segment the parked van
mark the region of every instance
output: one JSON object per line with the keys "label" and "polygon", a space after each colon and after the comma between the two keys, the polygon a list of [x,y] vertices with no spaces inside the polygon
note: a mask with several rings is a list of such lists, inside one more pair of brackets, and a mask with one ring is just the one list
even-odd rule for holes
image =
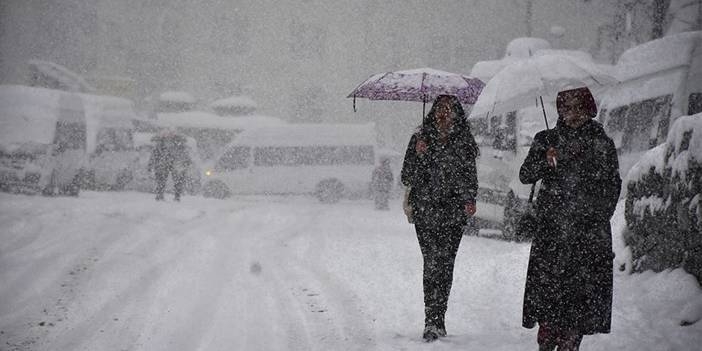
{"label": "parked van", "polygon": [[0,189],[13,192],[32,193],[42,192],[47,195],[59,194],[78,195],[79,189],[79,174],[86,161],[86,121],[83,101],[77,94],[49,89],[10,85],[1,85],[0,90]]}
{"label": "parked van", "polygon": [[368,196],[370,180],[375,161],[375,129],[373,124],[295,124],[273,127],[267,127],[245,130],[232,142],[216,160],[212,167],[207,169],[203,191],[204,196],[223,198],[235,193],[242,194],[314,194],[321,202],[334,203],[343,198],[354,198]]}
{"label": "parked van", "polygon": [[603,124],[607,133],[613,138],[619,153],[621,174],[624,176],[639,159],[644,152],[664,142],[669,128],[678,117],[702,112],[702,32],[698,31],[668,36],[633,47],[622,54],[615,67],[615,74],[622,83],[609,89],[601,104],[598,118]]}

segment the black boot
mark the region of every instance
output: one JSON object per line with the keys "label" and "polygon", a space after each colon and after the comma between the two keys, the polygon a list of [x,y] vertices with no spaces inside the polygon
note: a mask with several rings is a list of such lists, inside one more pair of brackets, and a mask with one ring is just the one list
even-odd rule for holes
{"label": "black boot", "polygon": [[439,337],[443,337],[447,336],[447,334],[445,324],[444,317],[440,317],[438,321],[436,326],[437,328],[437,333]]}
{"label": "black boot", "polygon": [[423,339],[427,342],[432,342],[439,338],[438,328],[434,325],[426,325],[423,334]]}

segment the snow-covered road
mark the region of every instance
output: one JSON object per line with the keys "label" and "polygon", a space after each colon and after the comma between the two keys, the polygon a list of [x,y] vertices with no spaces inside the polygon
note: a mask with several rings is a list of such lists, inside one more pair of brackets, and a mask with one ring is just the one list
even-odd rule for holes
{"label": "snow-covered road", "polygon": [[[389,212],[373,211],[371,202],[351,201],[329,206],[304,197],[247,197],[227,202],[187,196],[182,203],[155,203],[149,195],[133,193],[83,193],[79,199],[0,195],[0,350],[526,350],[535,350],[535,331],[521,328],[521,303],[529,245],[465,236],[459,251],[447,321],[449,336],[429,345],[420,341],[423,318],[421,283],[421,257],[412,226],[407,224],[397,202]],[[627,275],[619,272],[615,278],[613,334],[585,337],[582,350],[697,350],[702,341],[702,322],[684,328],[678,325],[682,307],[690,301],[702,301],[702,292],[693,277],[677,270],[656,274]]]}

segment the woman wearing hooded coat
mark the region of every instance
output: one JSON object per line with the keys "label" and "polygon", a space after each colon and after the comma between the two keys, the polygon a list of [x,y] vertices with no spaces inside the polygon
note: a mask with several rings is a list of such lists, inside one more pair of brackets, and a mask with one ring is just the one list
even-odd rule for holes
{"label": "woman wearing hooded coat", "polygon": [[558,121],[555,129],[538,132],[520,171],[520,181],[526,185],[541,180],[536,206],[539,227],[534,235],[529,260],[523,306],[523,326],[530,329],[539,324],[537,340],[540,350],[578,350],[583,336],[598,333],[609,333],[611,321],[613,273],[612,266],[613,259],[610,220],[617,204],[621,186],[616,149],[612,140],[606,135],[602,126],[592,119],[597,113],[595,102],[587,87],[559,92],[557,99]]}
{"label": "woman wearing hooded coat", "polygon": [[423,258],[423,280],[425,316],[424,340],[431,341],[446,335],[444,319],[449,295],[452,283],[454,262],[462,235],[462,229],[467,219],[475,213],[475,198],[478,186],[475,160],[478,155],[478,148],[466,120],[463,108],[455,96],[443,95],[437,97],[422,125],[411,137],[406,153],[401,174],[402,183],[410,189],[408,201]]}

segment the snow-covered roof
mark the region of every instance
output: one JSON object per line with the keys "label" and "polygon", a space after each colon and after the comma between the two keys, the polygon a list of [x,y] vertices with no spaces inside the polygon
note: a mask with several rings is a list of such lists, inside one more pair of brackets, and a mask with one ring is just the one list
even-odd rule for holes
{"label": "snow-covered roof", "polygon": [[231,117],[222,117],[215,114],[203,111],[187,111],[189,112],[157,113],[157,123],[162,126],[167,127],[184,127],[201,128],[230,129],[241,130],[260,127],[283,125],[287,123],[283,120],[278,118],[262,115],[251,115],[229,118]]}
{"label": "snow-covered roof", "polygon": [[27,60],[30,69],[53,79],[60,83],[68,89],[68,91],[77,92],[94,92],[95,90],[83,77],[61,65],[51,62],[37,59]]}
{"label": "snow-covered roof", "polygon": [[160,94],[159,100],[163,102],[175,102],[188,104],[192,104],[196,103],[196,99],[190,94],[186,92],[182,91],[167,91]]}
{"label": "snow-covered roof", "polygon": [[367,123],[365,124],[291,124],[283,126],[258,128],[246,130],[239,134],[232,143],[232,145],[263,146],[305,146],[328,145],[375,145],[376,135],[374,123]]}
{"label": "snow-covered roof", "polygon": [[547,40],[539,38],[527,37],[523,37],[514,39],[507,45],[505,53],[505,58],[526,58],[530,57],[537,51],[543,49],[551,49],[551,44]]}
{"label": "snow-covered roof", "polygon": [[624,81],[650,74],[681,66],[689,65],[692,53],[696,45],[698,45],[702,37],[702,32],[698,31],[677,34],[665,37],[642,44],[625,51],[620,57],[616,65],[616,76],[620,81]]}

